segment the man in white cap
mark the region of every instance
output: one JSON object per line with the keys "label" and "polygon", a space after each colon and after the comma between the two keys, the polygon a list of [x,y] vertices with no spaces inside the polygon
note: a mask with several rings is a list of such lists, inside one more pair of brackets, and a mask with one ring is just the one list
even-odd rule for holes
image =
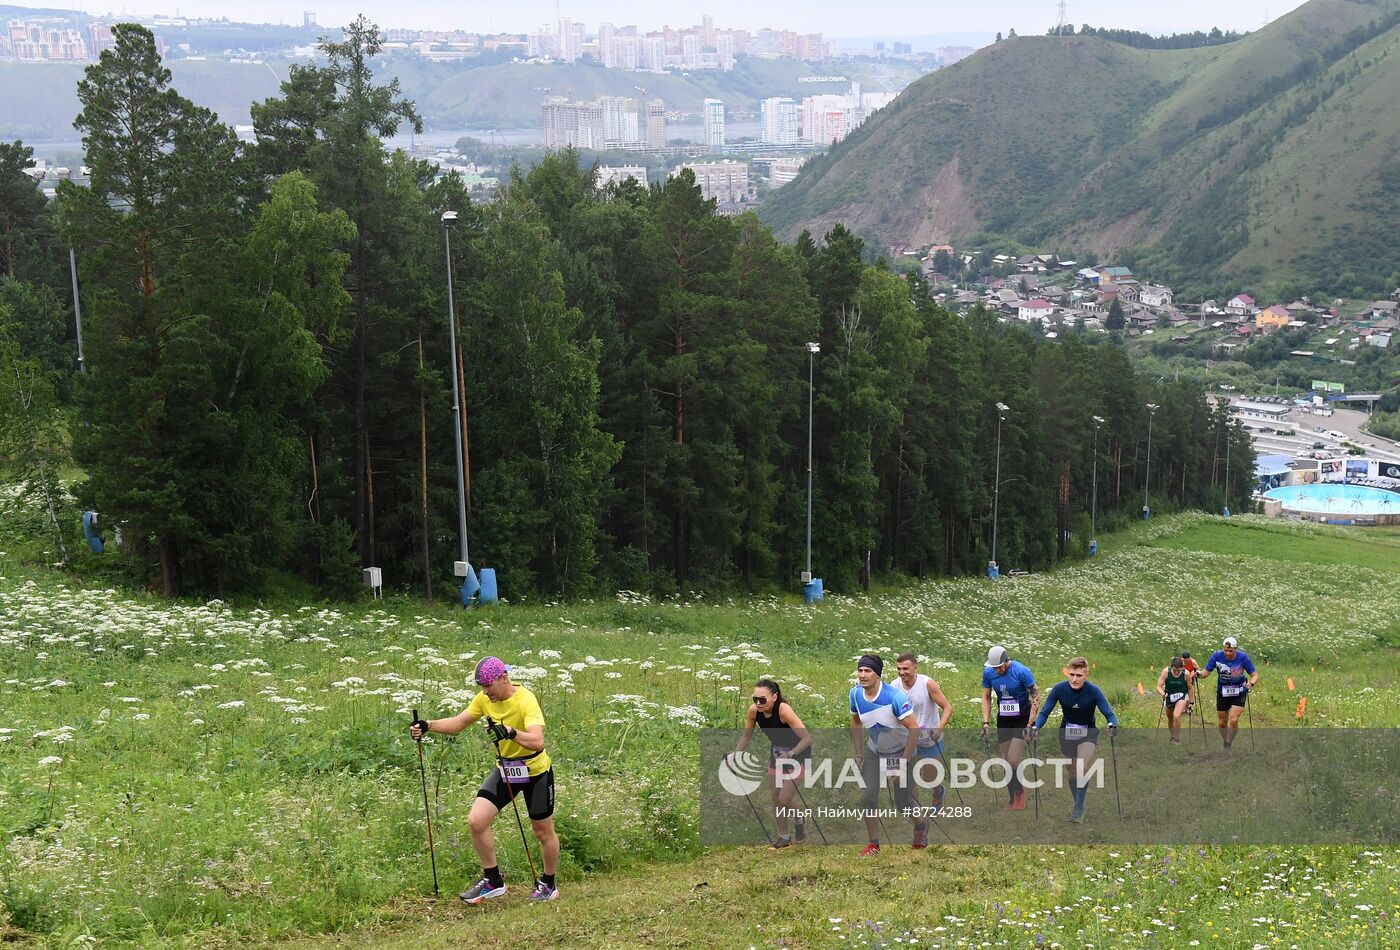
{"label": "man in white cap", "polygon": [[1022,663],[1012,660],[1005,647],[995,646],[990,649],[984,666],[982,708],[983,717],[982,734],[984,740],[988,735],[993,701],[996,701],[997,740],[1001,756],[1010,764],[1011,778],[1008,788],[1010,801],[1006,808],[1013,810],[1025,810],[1025,789],[1016,776],[1016,770],[1024,755],[1026,730],[1036,713],[1039,702],[1039,694],[1031,671]]}
{"label": "man in white cap", "polygon": [[1212,654],[1199,677],[1203,678],[1218,670],[1217,687],[1218,724],[1225,749],[1230,749],[1239,729],[1238,722],[1246,706],[1249,691],[1257,684],[1259,676],[1251,659],[1244,651],[1239,650],[1236,638],[1231,636],[1224,638],[1222,649]]}

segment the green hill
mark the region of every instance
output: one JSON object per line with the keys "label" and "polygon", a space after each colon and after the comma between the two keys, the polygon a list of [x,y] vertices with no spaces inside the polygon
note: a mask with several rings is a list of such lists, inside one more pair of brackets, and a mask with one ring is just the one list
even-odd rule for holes
{"label": "green hill", "polygon": [[[539,126],[541,100],[549,94],[588,99],[600,95],[661,97],[670,110],[699,113],[704,97],[723,98],[730,111],[757,112],[759,99],[769,96],[800,96],[845,91],[848,82],[828,83],[799,82],[800,78],[821,74],[821,68],[790,59],[765,60],[740,57],[734,71],[656,74],[610,70],[591,64],[502,63],[493,65],[437,64],[413,58],[382,59],[384,73],[399,77],[404,93],[416,102],[430,128],[531,128]],[[22,138],[43,140],[73,138],[72,123],[78,109],[76,86],[83,73],[84,64],[38,63],[0,63],[0,139]],[[175,87],[196,103],[214,109],[227,124],[248,124],[250,103],[276,94],[280,81],[287,76],[287,63],[252,64],[214,60],[173,60],[170,64]],[[872,90],[898,87],[918,75],[912,67],[845,65],[840,73]]]}
{"label": "green hill", "polygon": [[547,95],[562,95],[579,100],[603,95],[662,98],[668,109],[698,113],[706,97],[722,98],[731,112],[737,110],[757,112],[759,99],[769,96],[799,96],[845,91],[846,83],[800,83],[799,77],[828,74],[796,60],[765,60],[741,57],[732,72],[705,71],[657,74],[612,70],[585,64],[509,63],[471,69],[435,66],[409,61],[402,64],[400,76],[406,91],[417,101],[422,112],[438,126],[488,127],[536,127],[539,123],[540,101]]}
{"label": "green hill", "polygon": [[1113,255],[1187,287],[1246,281],[1252,286],[1304,286],[1358,296],[1388,291],[1400,282],[1400,247],[1386,238],[1388,211],[1400,189],[1400,113],[1390,106],[1400,86],[1400,0],[1314,0],[1263,29],[1229,45],[1186,50],[1144,50],[1089,37],[1020,37],[990,46],[956,66],[923,78],[769,201],[765,217],[790,236],[805,226],[817,233],[839,222],[874,239],[926,244],[990,234],[1032,246]]}

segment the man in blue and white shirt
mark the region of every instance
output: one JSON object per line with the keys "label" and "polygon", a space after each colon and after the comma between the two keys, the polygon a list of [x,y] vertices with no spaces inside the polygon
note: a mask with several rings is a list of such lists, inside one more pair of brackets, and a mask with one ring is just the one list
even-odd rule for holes
{"label": "man in blue and white shirt", "polygon": [[909,770],[912,766],[919,733],[919,725],[908,696],[896,686],[882,681],[883,661],[878,656],[866,654],[857,661],[857,686],[852,687],[849,694],[852,731],[856,758],[862,768],[862,805],[869,843],[861,852],[862,858],[880,853],[880,820],[875,811],[884,777],[883,760],[898,762],[889,769],[898,773],[892,785],[897,808],[914,819],[916,832],[927,828],[927,819],[916,818],[917,803],[911,793]]}
{"label": "man in blue and white shirt", "polygon": [[1218,670],[1217,689],[1218,723],[1225,749],[1230,749],[1239,729],[1238,722],[1246,706],[1249,691],[1257,684],[1259,676],[1248,654],[1238,649],[1237,640],[1232,636],[1224,639],[1222,649],[1215,652],[1208,661],[1200,678]]}

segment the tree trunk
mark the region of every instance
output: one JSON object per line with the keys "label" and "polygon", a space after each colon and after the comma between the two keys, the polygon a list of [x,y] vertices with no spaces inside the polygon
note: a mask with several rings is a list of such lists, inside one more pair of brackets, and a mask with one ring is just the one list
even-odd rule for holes
{"label": "tree trunk", "polygon": [[43,488],[47,510],[54,530],[63,565],[66,570],[70,564],[69,556],[61,527],[58,520],[50,484],[46,472],[46,465],[41,458],[38,463],[40,479]]}
{"label": "tree trunk", "polygon": [[179,596],[181,587],[178,558],[178,546],[174,538],[168,534],[162,533],[158,539],[158,553],[162,587],[162,591],[165,596],[171,598]]}
{"label": "tree trunk", "polygon": [[1064,559],[1067,555],[1067,536],[1069,524],[1070,468],[1068,462],[1062,463],[1057,494],[1057,559]]}
{"label": "tree trunk", "polygon": [[[432,578],[430,553],[427,460],[427,447],[426,432],[427,424],[426,401],[426,386],[420,379],[420,488],[422,531],[422,549],[425,595],[428,600],[432,600]],[[422,335],[420,331],[418,338],[418,353],[421,374],[425,367]]]}
{"label": "tree trunk", "polygon": [[313,523],[318,529],[315,533],[316,541],[316,558],[313,576],[318,586],[324,583],[324,543],[319,529],[321,522],[318,467],[315,434],[308,436],[312,483],[312,490],[308,505]]}

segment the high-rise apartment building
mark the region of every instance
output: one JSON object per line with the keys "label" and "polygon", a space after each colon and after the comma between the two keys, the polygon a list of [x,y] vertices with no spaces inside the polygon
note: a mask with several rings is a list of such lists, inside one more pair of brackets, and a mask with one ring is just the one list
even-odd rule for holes
{"label": "high-rise apartment building", "polygon": [[685,163],[673,173],[673,177],[688,169],[692,172],[703,197],[715,200],[718,205],[732,207],[744,204],[752,197],[749,185],[749,167],[746,163],[728,160],[720,162]]}
{"label": "high-rise apartment building", "polygon": [[657,149],[664,149],[666,146],[665,109],[663,100],[658,98],[649,100],[647,107],[647,126],[646,143],[648,148]]}
{"label": "high-rise apartment building", "polygon": [[771,97],[763,100],[760,107],[761,125],[761,141],[767,144],[789,145],[798,143],[800,137],[799,106],[796,100],[785,97]]}
{"label": "high-rise apartment building", "polygon": [[707,148],[722,150],[725,143],[725,104],[721,99],[705,98],[703,105],[704,144]]}

